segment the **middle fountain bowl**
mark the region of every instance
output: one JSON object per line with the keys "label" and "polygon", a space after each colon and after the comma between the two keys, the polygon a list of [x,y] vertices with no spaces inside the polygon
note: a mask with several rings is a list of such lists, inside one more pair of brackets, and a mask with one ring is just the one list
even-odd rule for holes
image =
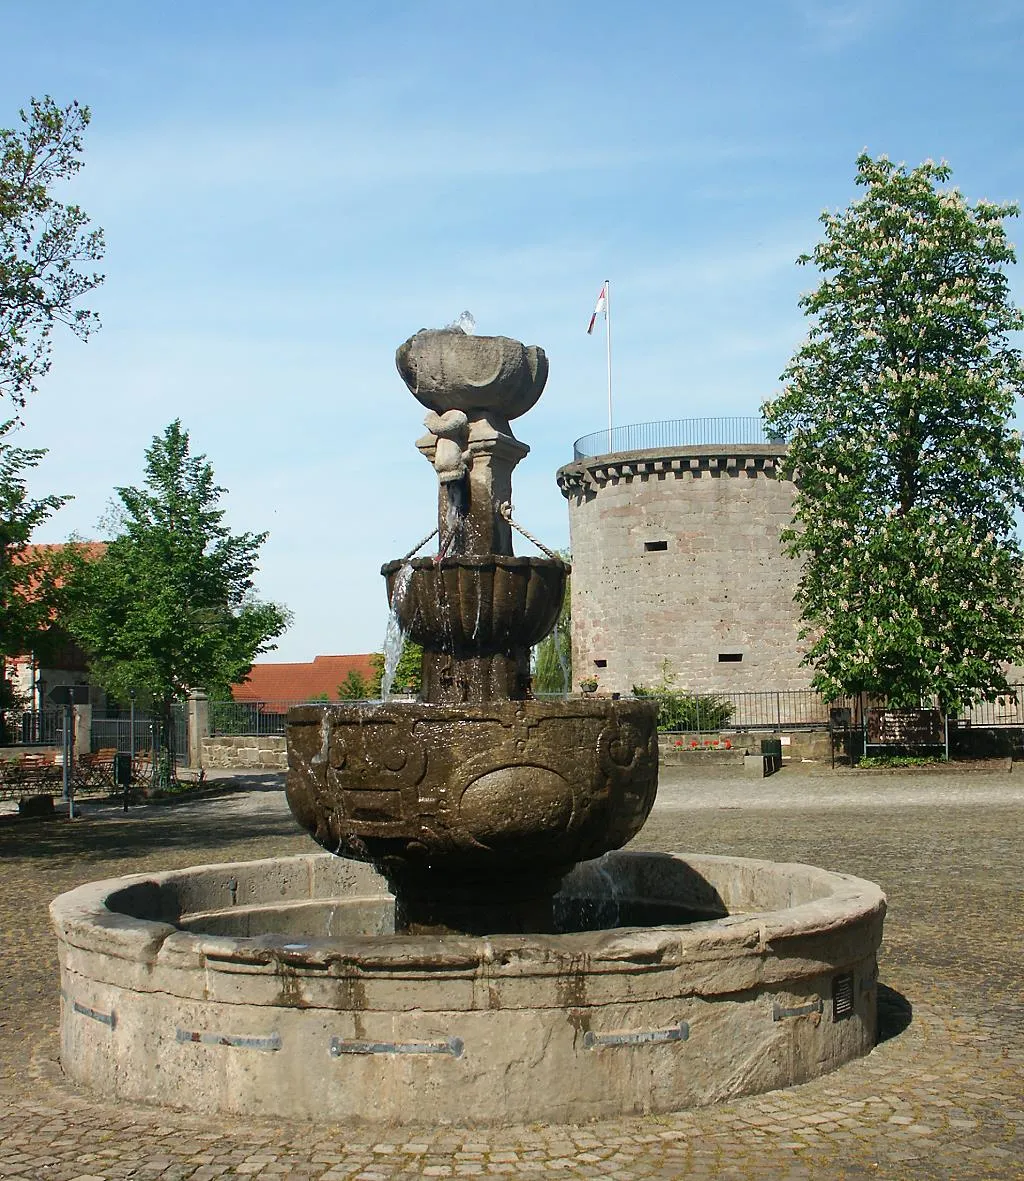
{"label": "middle fountain bowl", "polygon": [[[414,559],[410,562],[390,561],[382,567],[389,599],[407,637],[425,646],[440,644],[452,652],[492,652],[510,650],[516,646],[533,647],[553,629],[561,606],[569,567],[562,559],[490,555]],[[405,569],[410,569],[404,588],[402,582]]]}

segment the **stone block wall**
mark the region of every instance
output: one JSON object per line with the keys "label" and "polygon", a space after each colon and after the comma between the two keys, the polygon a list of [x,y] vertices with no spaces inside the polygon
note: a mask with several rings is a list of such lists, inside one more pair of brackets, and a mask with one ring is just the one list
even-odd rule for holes
{"label": "stone block wall", "polygon": [[[720,737],[730,739],[732,751],[693,751],[685,749],[693,738],[700,744],[710,735],[703,733],[659,733],[659,763],[662,768],[675,766],[692,767],[702,765],[701,761],[727,763],[730,755],[739,754],[741,763],[743,754],[760,754],[762,740],[774,739],[781,740],[783,766],[808,761],[830,764],[832,756],[831,735],[827,728],[808,728],[797,730],[723,730]],[[676,746],[677,739],[683,742],[683,749]]]}
{"label": "stone block wall", "polygon": [[573,569],[572,596],[574,679],[593,672],[603,690],[628,693],[634,684],[658,686],[666,668],[674,677],[674,688],[700,692],[808,688],[809,673],[800,666],[799,613],[794,598],[799,568],[781,552],[780,531],[791,521],[794,485],[778,477],[782,444],[755,444],[736,446],[691,446],[601,456],[566,465],[556,477],[568,501]]}
{"label": "stone block wall", "polygon": [[283,771],[287,769],[287,758],[284,736],[220,736],[201,738],[202,766],[207,769],[242,769]]}

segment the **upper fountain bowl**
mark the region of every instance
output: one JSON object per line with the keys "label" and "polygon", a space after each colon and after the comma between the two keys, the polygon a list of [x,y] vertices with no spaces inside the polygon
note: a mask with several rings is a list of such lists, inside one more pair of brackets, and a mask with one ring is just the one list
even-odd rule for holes
{"label": "upper fountain bowl", "polygon": [[406,385],[422,404],[439,413],[452,409],[495,412],[507,420],[521,416],[535,404],[544,389],[548,373],[548,362],[543,350],[503,336],[492,337],[469,335],[457,329],[421,330],[401,345],[396,352],[396,366]]}

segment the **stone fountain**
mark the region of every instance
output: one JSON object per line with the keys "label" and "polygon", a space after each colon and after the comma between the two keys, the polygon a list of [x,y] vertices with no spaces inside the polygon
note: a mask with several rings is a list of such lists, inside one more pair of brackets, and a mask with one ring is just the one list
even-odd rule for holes
{"label": "stone fountain", "polygon": [[297,819],[325,849],[347,857],[372,861],[394,891],[397,930],[407,933],[485,934],[554,931],[553,897],[571,866],[623,845],[641,828],[655,800],[658,763],[655,708],[645,701],[537,701],[530,696],[529,649],[553,630],[569,570],[559,557],[514,557],[510,506],[512,469],[528,452],[509,426],[538,400],[548,375],[544,351],[504,337],[476,337],[449,330],[419,332],[397,350],[398,370],[415,397],[427,407],[428,434],[416,444],[439,474],[438,557],[384,565],[390,601],[406,633],[424,647],[421,702],[362,706],[309,707],[290,712],[288,800]]}
{"label": "stone fountain", "polygon": [[438,479],[438,553],[433,557],[389,562],[382,568],[393,612],[424,649],[422,701],[298,707],[288,713],[288,804],[325,853],[130,877],[87,885],[58,898],[51,907],[60,950],[62,1064],[69,1078],[125,1099],[240,1113],[381,1123],[495,1123],[662,1111],[804,1081],[870,1050],[876,1031],[876,969],[885,901],[872,883],[806,866],[700,855],[677,856],[616,852],[640,829],[655,802],[658,737],[651,703],[588,697],[539,702],[530,696],[529,649],[554,626],[568,570],[561,558],[513,555],[510,477],[527,450],[509,424],[536,403],[548,375],[544,352],[510,339],[446,331],[418,333],[397,350],[398,371],[428,412],[419,446]]}

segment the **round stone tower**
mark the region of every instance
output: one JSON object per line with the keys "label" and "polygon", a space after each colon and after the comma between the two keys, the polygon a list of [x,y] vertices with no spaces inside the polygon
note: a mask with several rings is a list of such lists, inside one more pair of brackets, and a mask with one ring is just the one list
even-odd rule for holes
{"label": "round stone tower", "polygon": [[573,462],[558,470],[557,481],[569,504],[572,563],[572,632],[574,681],[593,674],[603,691],[629,693],[633,685],[658,686],[668,674],[674,688],[696,692],[803,689],[809,686],[809,670],[800,666],[799,612],[794,600],[799,567],[782,553],[780,530],[791,521],[794,485],[778,475],[786,444],[767,437],[759,418],[677,420],[616,428],[576,440]]}

